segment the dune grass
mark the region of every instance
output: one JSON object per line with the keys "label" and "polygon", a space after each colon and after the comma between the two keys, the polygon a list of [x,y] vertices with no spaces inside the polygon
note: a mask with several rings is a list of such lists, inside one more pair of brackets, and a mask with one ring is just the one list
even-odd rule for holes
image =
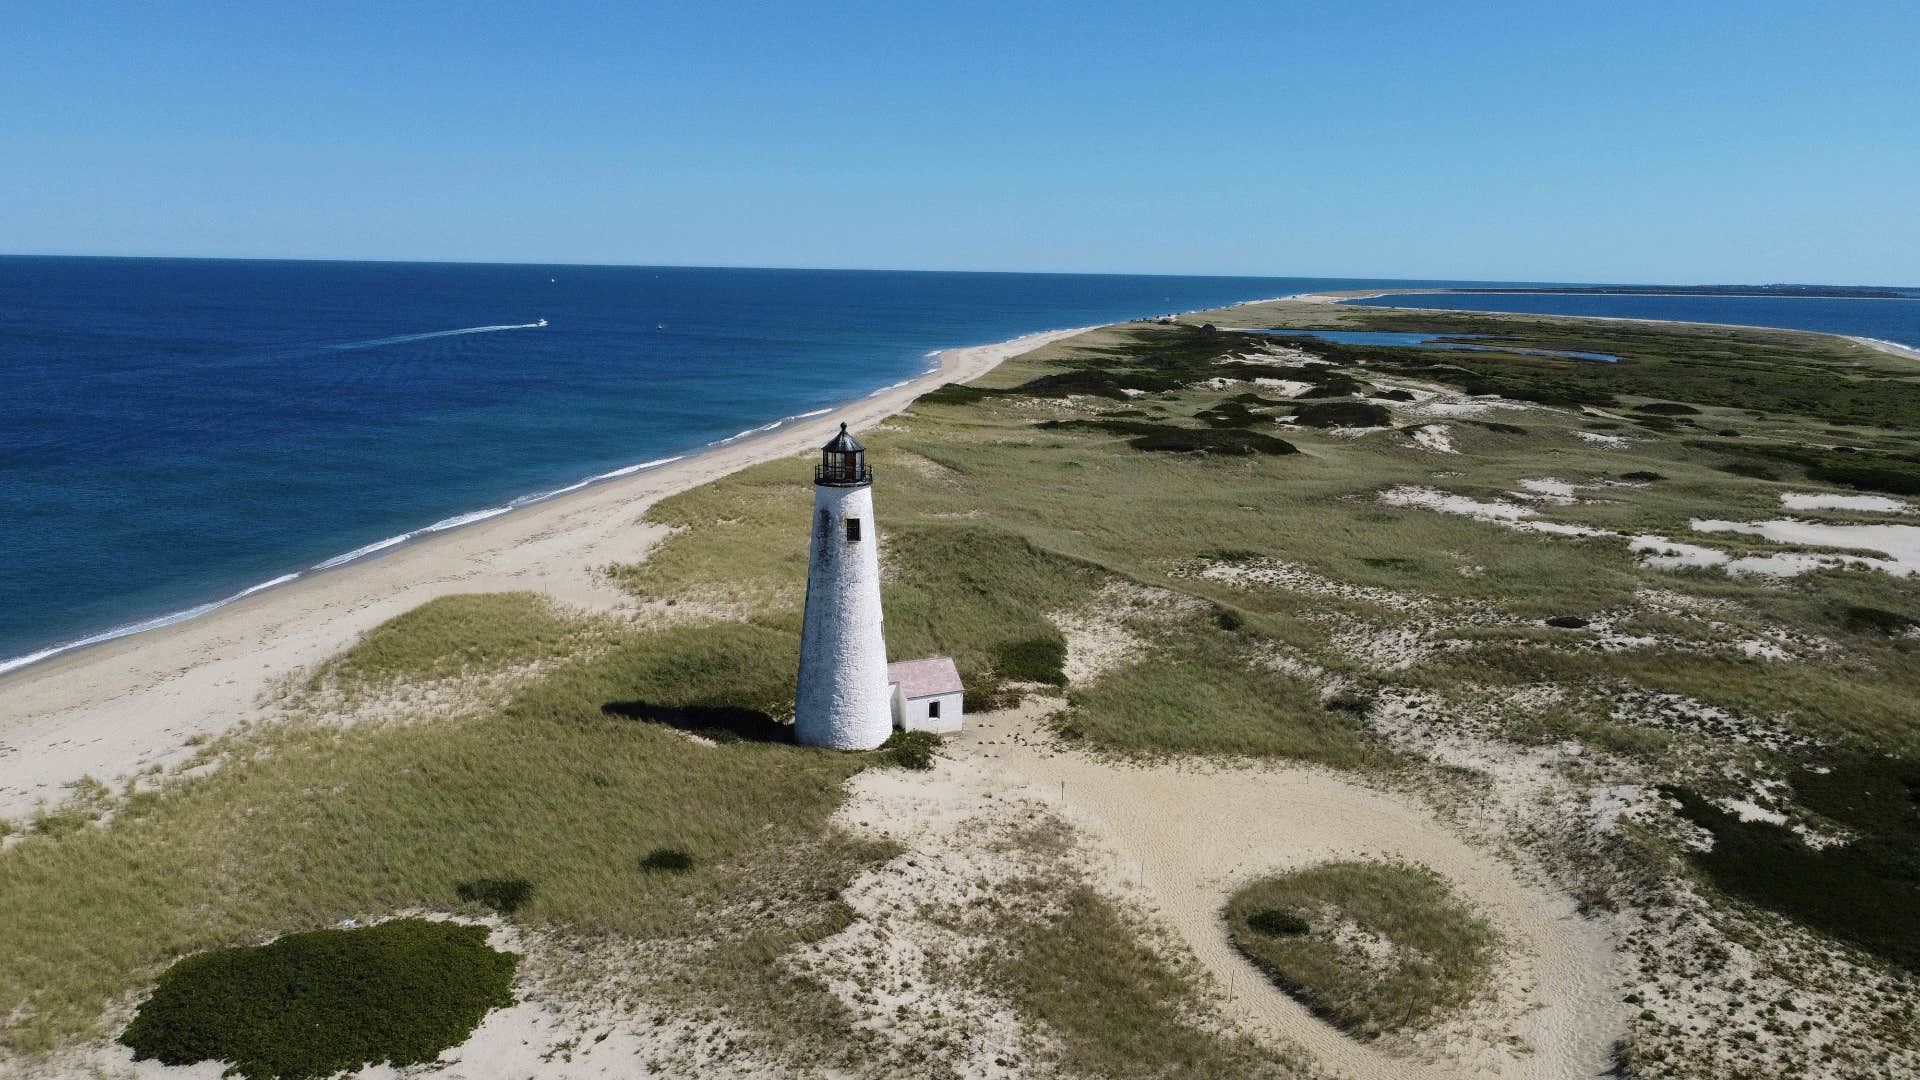
{"label": "dune grass", "polygon": [[1237,890],[1227,901],[1226,916],[1234,945],[1316,1013],[1361,1038],[1418,1028],[1487,990],[1497,957],[1499,937],[1485,921],[1455,899],[1443,878],[1426,868],[1403,863],[1333,862],[1261,879]]}
{"label": "dune grass", "polygon": [[1168,636],[1165,646],[1070,693],[1071,710],[1062,724],[1063,734],[1099,747],[1139,754],[1190,753],[1292,758],[1351,768],[1384,762],[1389,758],[1352,714],[1327,708],[1313,686],[1252,661],[1230,631],[1189,630]]}
{"label": "dune grass", "polygon": [[[826,825],[844,778],[872,761],[764,740],[700,745],[672,727],[608,712],[609,704],[638,700],[681,706],[724,701],[774,710],[791,699],[797,640],[766,628],[726,625],[628,634],[604,652],[567,663],[498,710],[430,725],[361,725],[348,731],[298,721],[208,747],[219,769],[130,800],[104,825],[26,837],[0,858],[0,902],[10,943],[0,958],[0,1047],[41,1051],[91,1029],[109,1001],[184,954],[391,911],[458,907],[464,884],[476,912],[496,898],[473,892],[474,881],[525,880],[515,917],[584,934],[673,935],[701,932],[707,901],[738,889],[746,868],[775,848],[818,852],[821,863],[854,874],[867,856],[836,856]],[[697,861],[686,873],[650,873],[641,861],[655,847],[685,851]]]}
{"label": "dune grass", "polygon": [[[1773,515],[1790,483],[1730,477],[1688,440],[1737,424],[1755,444],[1793,446],[1814,437],[1819,418],[1783,411],[1757,420],[1735,403],[1815,410],[1830,394],[1794,405],[1805,372],[1840,373],[1878,385],[1920,381],[1898,362],[1820,336],[1659,328],[1572,328],[1552,320],[1497,318],[1499,332],[1524,346],[1617,353],[1633,360],[1619,365],[1518,356],[1478,360],[1586,380],[1614,378],[1614,398],[1644,394],[1668,409],[1666,433],[1568,411],[1496,411],[1446,424],[1459,455],[1425,454],[1394,434],[1350,439],[1287,426],[1302,453],[1280,456],[1142,452],[1128,444],[1142,420],[1106,420],[1064,400],[1134,402],[1130,412],[1162,412],[1150,426],[1209,431],[1276,430],[1291,404],[1204,380],[1279,375],[1357,381],[1335,371],[1219,364],[1220,358],[1260,349],[1272,339],[1179,327],[1118,326],[1058,343],[1003,365],[978,383],[923,396],[909,413],[867,437],[877,469],[889,637],[896,655],[953,654],[980,701],[1001,701],[1003,677],[1052,682],[1025,667],[1033,643],[1058,639],[1045,614],[1078,607],[1114,576],[1190,593],[1222,606],[1247,634],[1238,650],[1191,644],[1106,676],[1110,690],[1077,686],[1069,730],[1114,750],[1267,754],[1354,765],[1366,756],[1353,732],[1321,716],[1300,680],[1242,671],[1263,640],[1303,648],[1330,671],[1352,670],[1353,659],[1328,646],[1325,617],[1347,617],[1387,629],[1408,622],[1408,607],[1184,577],[1181,568],[1220,552],[1287,561],[1331,580],[1525,621],[1632,609],[1642,589],[1669,590],[1754,611],[1752,621],[1842,633],[1850,646],[1809,663],[1771,666],[1711,651],[1717,643],[1701,627],[1661,628],[1681,645],[1609,656],[1490,628],[1396,679],[1439,688],[1469,677],[1508,683],[1612,679],[1691,696],[1747,714],[1785,714],[1810,735],[1911,753],[1920,735],[1907,704],[1920,688],[1906,638],[1847,627],[1847,608],[1920,613],[1920,588],[1887,575],[1828,572],[1785,584],[1709,571],[1649,571],[1622,540],[1540,536],[1454,515],[1380,506],[1373,496],[1395,486],[1431,486],[1479,500],[1511,502],[1520,480],[1547,475],[1607,487],[1569,507],[1539,506],[1540,517],[1569,525],[1700,542],[1692,518]],[[774,462],[661,503],[655,517],[681,528],[646,564],[614,572],[644,597],[697,597],[719,588],[750,598],[750,620],[782,629],[798,626],[808,492],[796,462]],[[1436,353],[1310,344],[1311,350],[1381,378],[1470,382],[1478,369],[1430,365]],[[1685,357],[1700,350],[1754,356],[1739,394],[1671,415],[1699,374]],[[1576,436],[1596,424],[1631,435],[1625,448],[1598,446]],[[1349,326],[1391,317],[1370,308],[1310,313]],[[1774,551],[1766,541],[1718,534],[1709,543],[1731,550]],[[1208,699],[1204,708],[1180,707],[1191,685]],[[1236,318],[1272,321],[1259,307],[1235,310]],[[932,470],[888,466],[889,459],[931,462]]]}
{"label": "dune grass", "polygon": [[1031,1015],[1048,1025],[1060,1042],[1058,1068],[1062,1074],[1116,1078],[1291,1077],[1301,1075],[1299,1063],[1196,1014],[1193,973],[1179,968],[1148,944],[1151,935],[1120,908],[1085,884],[1068,887],[1049,917],[1011,926],[996,978]]}
{"label": "dune grass", "polygon": [[496,671],[561,656],[579,647],[590,624],[556,610],[550,601],[532,592],[457,594],[439,597],[386,621],[366,632],[356,644],[317,670],[312,680],[316,685],[330,678],[346,688],[399,681],[423,682],[455,676],[471,671]]}

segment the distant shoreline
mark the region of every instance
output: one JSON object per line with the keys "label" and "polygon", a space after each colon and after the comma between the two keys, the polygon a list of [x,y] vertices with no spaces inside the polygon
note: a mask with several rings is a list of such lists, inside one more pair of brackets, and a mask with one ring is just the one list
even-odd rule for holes
{"label": "distant shoreline", "polygon": [[[1878,338],[1802,328],[1608,315],[1595,315],[1534,312],[1500,312],[1477,309],[1434,306],[1430,307],[1404,307],[1399,310],[1429,310],[1485,314],[1507,314],[1548,318],[1716,327],[1817,334],[1844,339],[1874,350],[1907,359],[1920,360],[1920,348]],[[1391,296],[1486,294],[1559,295],[1583,295],[1696,296],[1708,294],[1686,293],[1610,293],[1466,289],[1426,289],[1352,290],[1299,294],[1279,299],[1305,303],[1340,304],[1350,301]],[[1781,296],[1785,299],[1908,299],[1897,297]],[[1738,298],[1772,298],[1756,294],[1739,294]]]}

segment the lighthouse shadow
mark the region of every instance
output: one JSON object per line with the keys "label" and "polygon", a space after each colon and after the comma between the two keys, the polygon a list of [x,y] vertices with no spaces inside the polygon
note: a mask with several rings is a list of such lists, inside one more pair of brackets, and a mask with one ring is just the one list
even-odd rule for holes
{"label": "lighthouse shadow", "polygon": [[664,725],[717,742],[734,742],[793,743],[792,726],[781,723],[765,712],[740,707],[672,706],[643,701],[618,701],[605,704],[602,711],[607,715]]}

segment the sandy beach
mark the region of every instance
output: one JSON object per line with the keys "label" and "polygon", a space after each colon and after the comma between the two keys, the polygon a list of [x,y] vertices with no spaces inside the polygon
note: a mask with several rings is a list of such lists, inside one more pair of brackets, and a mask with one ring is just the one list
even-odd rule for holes
{"label": "sandy beach", "polygon": [[87,776],[109,783],[147,767],[181,759],[195,742],[266,714],[260,696],[279,680],[337,653],[368,628],[442,594],[531,589],[577,607],[615,611],[631,599],[595,575],[592,567],[639,560],[664,532],[642,521],[649,507],[663,498],[761,462],[802,453],[822,444],[842,421],[856,431],[877,423],[937,385],[976,378],[1004,360],[1086,328],[1034,333],[1005,342],[942,351],[937,369],[912,381],[821,415],[626,477],[617,478],[460,529],[435,534],[380,556],[249,596],[200,617],[48,659],[0,677],[0,816],[17,816],[63,797],[67,786]]}

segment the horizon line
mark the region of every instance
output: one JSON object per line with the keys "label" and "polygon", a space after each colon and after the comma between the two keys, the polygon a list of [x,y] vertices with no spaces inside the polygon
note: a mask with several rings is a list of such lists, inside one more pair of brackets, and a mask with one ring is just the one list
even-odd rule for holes
{"label": "horizon line", "polygon": [[0,259],[55,259],[356,264],[532,267],[598,269],[750,270],[794,272],[965,274],[1012,276],[1058,276],[1212,278],[1258,280],[1347,280],[1359,282],[1450,282],[1474,285],[1707,287],[1750,288],[1783,287],[1872,288],[1920,292],[1920,285],[1855,282],[1781,282],[1579,281],[1569,279],[1457,278],[1331,274],[1277,274],[1056,270],[957,269],[930,267],[767,265],[710,263],[584,262],[508,260],[229,255],[115,254],[33,251],[0,252]]}

